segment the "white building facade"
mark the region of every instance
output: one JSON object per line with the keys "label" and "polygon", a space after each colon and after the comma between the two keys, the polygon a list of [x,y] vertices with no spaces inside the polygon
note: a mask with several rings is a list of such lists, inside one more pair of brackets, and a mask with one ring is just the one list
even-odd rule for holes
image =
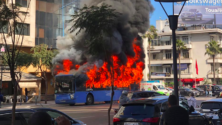
{"label": "white building facade", "polygon": [[[212,69],[213,61],[208,55],[205,55],[206,49],[206,44],[211,40],[216,40],[222,46],[222,32],[221,27],[213,25],[206,25],[202,26],[180,26],[176,32],[177,39],[182,40],[185,44],[188,50],[183,50],[181,54],[181,78],[184,85],[188,85],[192,86],[196,83],[201,84],[204,78],[213,79]],[[168,20],[156,20],[156,27],[158,31],[158,39],[152,41],[151,58],[151,80],[165,80],[166,83],[173,82],[173,61],[172,38],[172,33],[170,29],[168,24]],[[217,82],[219,82],[222,77],[222,53],[216,56],[215,61],[216,65],[215,69],[217,70],[216,74]],[[198,65],[198,70],[199,72],[197,76],[196,72],[196,60]],[[179,59],[178,61],[177,60],[179,66]]]}

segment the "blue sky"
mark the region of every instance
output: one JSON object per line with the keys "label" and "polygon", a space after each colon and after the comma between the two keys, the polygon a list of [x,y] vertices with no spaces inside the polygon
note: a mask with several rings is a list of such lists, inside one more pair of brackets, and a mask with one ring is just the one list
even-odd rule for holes
{"label": "blue sky", "polygon": [[[167,17],[159,2],[155,2],[154,0],[151,0],[151,2],[155,9],[153,13],[151,15],[150,21],[150,25],[152,25],[156,26],[156,20],[159,20],[161,16],[162,21],[163,20],[167,19]],[[166,10],[169,16],[170,14],[171,16],[172,12],[173,8],[172,9],[172,4],[167,3],[169,4],[163,3],[163,5]]]}

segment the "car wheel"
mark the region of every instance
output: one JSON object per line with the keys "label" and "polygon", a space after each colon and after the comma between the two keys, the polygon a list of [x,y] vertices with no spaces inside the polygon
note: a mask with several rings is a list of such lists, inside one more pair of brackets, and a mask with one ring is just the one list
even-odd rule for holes
{"label": "car wheel", "polygon": [[94,102],[93,96],[90,94],[89,93],[86,99],[86,105],[92,105]]}

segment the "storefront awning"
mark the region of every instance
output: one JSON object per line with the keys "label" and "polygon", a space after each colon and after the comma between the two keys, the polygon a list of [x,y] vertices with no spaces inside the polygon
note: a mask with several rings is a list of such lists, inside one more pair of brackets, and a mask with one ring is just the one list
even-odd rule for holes
{"label": "storefront awning", "polygon": [[22,88],[38,88],[38,83],[36,82],[19,82],[19,87]]}
{"label": "storefront awning", "polygon": [[170,38],[172,37],[168,36],[162,36],[160,40],[161,41],[170,41]]}
{"label": "storefront awning", "polygon": [[198,78],[194,79],[181,79],[181,82],[186,83],[190,83],[199,82],[205,80],[202,78]]}

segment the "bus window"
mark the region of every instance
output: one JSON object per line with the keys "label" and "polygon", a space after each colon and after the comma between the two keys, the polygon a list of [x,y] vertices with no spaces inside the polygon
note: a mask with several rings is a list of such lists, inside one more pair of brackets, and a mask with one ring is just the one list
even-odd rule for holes
{"label": "bus window", "polygon": [[58,93],[73,93],[75,89],[74,88],[74,87],[72,83],[72,78],[63,76],[59,76],[61,77],[57,77],[56,80],[56,88],[55,92]]}

